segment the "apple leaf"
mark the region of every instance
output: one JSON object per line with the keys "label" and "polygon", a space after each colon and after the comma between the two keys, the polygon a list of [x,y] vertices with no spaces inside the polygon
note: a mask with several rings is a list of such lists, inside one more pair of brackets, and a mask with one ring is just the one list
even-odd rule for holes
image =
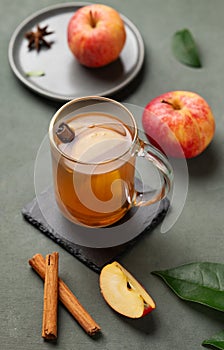
{"label": "apple leaf", "polygon": [[166,270],[161,271],[157,271],[151,272],[156,275],[162,278],[171,289],[182,299],[202,304],[220,311],[224,311],[224,264],[205,262],[201,262],[197,263],[192,263],[184,265],[174,268]]}
{"label": "apple leaf", "polygon": [[209,339],[208,339],[204,341],[203,341],[202,345],[205,346],[211,346],[217,349],[222,349],[224,350],[224,331],[221,332],[215,335]]}
{"label": "apple leaf", "polygon": [[179,31],[178,31],[173,35],[172,42],[172,49],[173,53],[177,60],[184,64],[192,67],[199,68],[202,66],[200,60],[196,44],[194,39],[191,33],[188,29],[183,29]]}

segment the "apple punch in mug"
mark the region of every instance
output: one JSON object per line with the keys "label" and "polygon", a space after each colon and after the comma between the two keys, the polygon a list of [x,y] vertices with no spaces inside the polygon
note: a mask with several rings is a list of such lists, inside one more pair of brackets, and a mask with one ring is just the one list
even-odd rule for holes
{"label": "apple punch in mug", "polygon": [[[156,148],[139,139],[136,122],[130,111],[123,105],[111,99],[97,96],[78,98],[67,103],[57,111],[50,122],[49,135],[52,160],[55,195],[58,206],[65,217],[71,221],[82,226],[95,227],[103,227],[113,224],[123,217],[130,208],[149,205],[158,201],[166,196],[172,186],[172,169],[168,161]],[[160,189],[149,198],[145,199],[145,192],[138,192],[135,188],[135,177],[136,157],[144,158],[146,162],[150,162],[157,168],[162,180]]]}

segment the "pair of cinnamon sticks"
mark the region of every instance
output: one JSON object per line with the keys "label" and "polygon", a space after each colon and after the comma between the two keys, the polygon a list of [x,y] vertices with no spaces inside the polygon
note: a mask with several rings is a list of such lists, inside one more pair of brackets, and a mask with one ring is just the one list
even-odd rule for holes
{"label": "pair of cinnamon sticks", "polygon": [[43,312],[42,333],[42,337],[46,339],[53,340],[57,340],[57,315],[58,299],[60,300],[81,326],[91,337],[100,331],[100,326],[96,323],[67,286],[58,275],[58,266],[59,254],[55,252],[47,255],[45,259],[41,254],[34,255],[29,261],[30,266],[33,268],[44,281],[44,303]]}

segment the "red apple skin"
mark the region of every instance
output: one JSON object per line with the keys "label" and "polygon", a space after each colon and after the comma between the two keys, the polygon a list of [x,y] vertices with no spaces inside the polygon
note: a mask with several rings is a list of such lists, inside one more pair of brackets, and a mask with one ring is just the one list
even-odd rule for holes
{"label": "red apple skin", "polygon": [[155,98],[148,103],[143,112],[142,121],[143,127],[150,142],[161,149],[166,155],[181,158],[192,158],[197,156],[204,151],[213,139],[215,131],[215,121],[210,107],[206,101],[200,96],[194,92],[184,91],[172,91],[163,94]]}
{"label": "red apple skin", "polygon": [[74,13],[68,24],[67,33],[67,39],[70,50],[81,64],[88,67],[102,67],[116,60],[124,46],[126,39],[126,33],[123,21],[118,12],[114,9],[108,6],[100,4],[93,4],[82,7]]}
{"label": "red apple skin", "polygon": [[148,307],[145,307],[144,311],[141,317],[144,317],[145,316],[155,309],[155,306],[151,307],[153,306],[148,305]]}

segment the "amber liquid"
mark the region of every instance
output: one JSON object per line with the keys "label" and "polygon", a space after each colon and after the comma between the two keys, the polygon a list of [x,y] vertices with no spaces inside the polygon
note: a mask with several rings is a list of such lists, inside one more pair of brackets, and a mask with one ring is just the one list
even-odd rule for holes
{"label": "amber liquid", "polygon": [[130,207],[134,194],[134,177],[135,157],[131,153],[131,149],[133,136],[130,129],[119,120],[109,115],[99,114],[81,114],[67,120],[66,123],[75,134],[73,141],[65,144],[55,135],[55,140],[57,147],[62,153],[52,150],[54,182],[57,202],[63,214],[69,219],[76,223],[93,227],[97,227],[108,226],[119,220],[127,211]]}

